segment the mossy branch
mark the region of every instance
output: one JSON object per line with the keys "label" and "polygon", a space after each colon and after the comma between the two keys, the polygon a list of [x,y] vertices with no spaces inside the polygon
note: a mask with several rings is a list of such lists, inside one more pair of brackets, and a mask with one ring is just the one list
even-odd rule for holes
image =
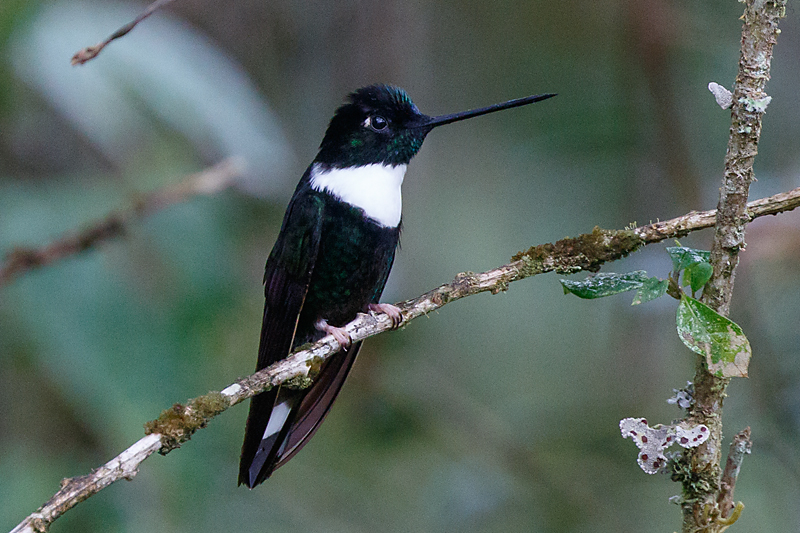
{"label": "mossy branch", "polygon": [[[777,22],[785,16],[786,0],[743,0],[745,6],[738,73],[732,93],[731,124],[724,173],[716,215],[714,237],[711,252],[712,276],[704,288],[702,302],[725,317],[729,312],[739,251],[744,248],[745,225],[750,221],[747,202],[750,185],[754,179],[753,164],[761,132],[762,118],[771,98],[765,92],[766,83],[769,79],[773,47],[780,32]],[[709,373],[705,356],[699,356],[696,364],[694,401],[689,416],[695,424],[706,424],[711,434],[705,443],[687,452],[683,462],[691,467],[692,474],[683,482],[683,533],[718,532],[731,525],[725,518],[730,510],[721,482],[722,408],[730,378],[718,378]]]}
{"label": "mossy branch", "polygon": [[[303,388],[309,385],[324,361],[339,349],[335,340],[328,335],[315,344],[302,348],[288,357],[250,376],[240,379],[219,392],[214,391],[165,410],[158,418],[145,424],[146,436],[106,464],[87,475],[63,480],[59,491],[46,503],[17,526],[11,533],[44,532],[63,513],[119,479],[130,479],[135,476],[142,461],[157,451],[164,454],[180,446],[215,416],[257,394],[278,385]],[[631,229],[617,230],[594,229],[591,233],[533,247],[514,256],[510,263],[482,273],[461,272],[452,282],[436,288],[420,296],[397,304],[403,315],[402,325],[458,299],[484,292],[498,293],[507,290],[510,283],[547,272],[574,273],[582,270],[597,271],[602,264],[622,258],[644,246],[714,226],[715,210],[691,213],[666,221]],[[748,218],[773,215],[800,207],[800,187],[791,191],[748,203]],[[383,314],[360,315],[345,328],[356,342],[392,329],[391,319]]]}

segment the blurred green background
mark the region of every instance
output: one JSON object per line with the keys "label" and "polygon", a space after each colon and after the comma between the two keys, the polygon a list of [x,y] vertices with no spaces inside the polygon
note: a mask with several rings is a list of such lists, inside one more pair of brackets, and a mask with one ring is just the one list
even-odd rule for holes
{"label": "blurred green background", "polygon": [[[262,271],[292,189],[313,156],[332,112],[350,90],[375,81],[403,86],[425,114],[449,113],[534,93],[558,92],[553,100],[436,130],[411,165],[404,186],[404,235],[385,301],[406,299],[452,279],[461,270],[481,271],[503,264],[519,249],[583,232],[669,218],[716,205],[730,119],[705,88],[710,80],[730,87],[736,74],[742,5],[734,0],[683,1],[389,0],[385,1],[183,0],[158,13],[82,68],[69,67],[70,56],[131,20],[146,4],[91,1],[1,0],[0,13],[0,255],[17,246],[42,245],[230,155],[243,155],[250,169],[232,190],[169,207],[132,226],[125,237],[0,286],[0,532],[10,529],[52,495],[63,477],[80,475],[111,458],[142,435],[142,424],[173,403],[222,387],[254,368],[263,301]],[[630,294],[591,302],[563,295],[555,274],[516,283],[505,294],[475,296],[367,343],[333,411],[308,447],[254,492],[235,486],[246,405],[238,406],[215,420],[178,451],[146,460],[134,482],[114,484],[55,523],[52,532],[168,532],[671,531],[679,529],[680,510],[666,500],[680,489],[664,476],[646,476],[636,464],[637,448],[619,436],[618,421],[631,415],[667,424],[681,413],[665,401],[692,376],[694,358],[675,335],[673,300],[630,307]],[[726,436],[752,425],[755,452],[745,462],[735,496],[747,505],[737,530],[800,531],[800,267],[800,215],[789,214],[753,222],[736,282],[732,316],[746,331],[754,348],[750,379],[733,381],[725,412]],[[800,168],[799,33],[797,10],[791,6],[775,54],[753,199],[796,187]],[[605,271],[645,270],[665,278],[670,267],[664,244],[647,248]],[[684,245],[709,248],[709,231],[681,240]]]}

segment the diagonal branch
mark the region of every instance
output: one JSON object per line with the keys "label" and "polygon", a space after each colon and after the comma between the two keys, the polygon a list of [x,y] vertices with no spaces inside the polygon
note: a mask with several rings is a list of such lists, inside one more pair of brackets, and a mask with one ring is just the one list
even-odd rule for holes
{"label": "diagonal branch", "polygon": [[[145,425],[147,435],[118,456],[88,475],[63,480],[59,491],[46,503],[17,526],[11,533],[44,532],[63,513],[119,479],[130,479],[135,476],[141,463],[156,451],[165,454],[188,440],[195,431],[205,426],[215,416],[257,394],[279,385],[302,388],[309,385],[323,362],[340,348],[334,339],[327,337],[252,375],[238,380],[219,392],[214,391],[188,401],[186,405],[176,404]],[[420,296],[397,304],[402,313],[404,325],[453,301],[482,292],[498,293],[507,290],[510,283],[535,275],[549,272],[574,273],[582,270],[597,271],[603,263],[620,259],[646,245],[681,236],[715,225],[716,210],[701,212],[694,212],[666,221],[626,230],[604,230],[596,227],[592,233],[537,246],[515,255],[510,263],[482,273],[460,273],[451,283],[440,286]],[[800,207],[800,188],[748,204],[748,219],[777,214]],[[383,314],[360,315],[345,328],[355,343],[391,329],[393,321]]]}
{"label": "diagonal branch", "polygon": [[176,185],[164,188],[145,196],[132,208],[125,212],[112,214],[76,234],[68,235],[41,248],[17,247],[11,251],[0,265],[0,287],[19,275],[89,249],[104,241],[123,235],[131,221],[141,218],[170,205],[184,201],[194,195],[215,193],[231,185],[244,171],[244,163],[236,158],[229,158],[201,172],[188,176]]}
{"label": "diagonal branch", "polygon": [[96,57],[109,43],[129,33],[133,28],[160,8],[172,2],[174,0],[155,0],[138,16],[134,20],[120,28],[105,40],[93,46],[86,47],[75,54],[71,60],[72,66],[81,65]]}

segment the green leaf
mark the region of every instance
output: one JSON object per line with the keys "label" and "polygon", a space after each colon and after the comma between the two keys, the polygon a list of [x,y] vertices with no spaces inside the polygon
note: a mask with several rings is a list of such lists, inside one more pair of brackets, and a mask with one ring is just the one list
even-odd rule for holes
{"label": "green leaf", "polygon": [[588,299],[598,298],[633,290],[641,288],[644,282],[648,279],[645,271],[636,271],[623,274],[609,273],[601,273],[581,281],[574,281],[563,279],[560,280],[564,288],[564,294],[571,293],[581,298]]}
{"label": "green leaf", "polygon": [[677,313],[677,331],[684,344],[696,353],[706,356],[709,371],[718,377],[747,377],[748,367],[751,356],[751,348],[748,340],[739,326],[727,318],[720,315],[709,307],[695,299],[684,295],[681,299]]}
{"label": "green leaf", "polygon": [[714,269],[710,263],[704,261],[691,264],[684,271],[683,285],[691,285],[692,294],[701,289],[708,281],[711,277]]}
{"label": "green leaf", "polygon": [[679,246],[677,247],[667,247],[666,250],[673,262],[673,271],[677,273],[682,270],[695,263],[710,261],[710,251],[694,249]]}
{"label": "green leaf", "polygon": [[668,280],[662,280],[656,277],[646,279],[635,295],[631,305],[636,305],[650,301],[662,296],[666,293],[669,282]]}

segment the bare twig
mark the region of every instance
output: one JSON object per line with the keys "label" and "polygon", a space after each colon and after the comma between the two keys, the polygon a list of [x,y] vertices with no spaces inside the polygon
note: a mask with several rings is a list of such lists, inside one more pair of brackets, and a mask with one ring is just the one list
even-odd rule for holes
{"label": "bare twig", "polygon": [[735,506],[733,498],[736,483],[744,457],[751,452],[752,443],[750,439],[751,431],[749,427],[735,435],[731,444],[725,468],[720,483],[720,489],[718,500],[720,515],[723,519],[728,517]]}
{"label": "bare twig", "polygon": [[187,177],[176,185],[159,190],[144,197],[131,209],[122,213],[112,214],[76,234],[66,236],[41,248],[31,248],[17,247],[11,251],[0,265],[0,286],[11,281],[16,276],[94,247],[99,243],[122,235],[132,221],[176,203],[182,202],[196,194],[212,194],[229,186],[243,172],[244,164],[236,158],[229,158],[210,168]]}
{"label": "bare twig", "polygon": [[[259,393],[279,385],[301,387],[309,384],[324,361],[340,348],[335,340],[329,336],[250,376],[240,379],[219,392],[212,392],[188,401],[185,405],[177,404],[163,412],[159,418],[146,424],[147,436],[101,468],[87,476],[65,479],[60,490],[47,503],[17,526],[12,533],[45,532],[51,523],[69,509],[117,480],[133,478],[142,460],[156,451],[165,454],[187,441],[196,430],[205,426],[210,419],[231,407]],[[515,255],[510,263],[483,273],[461,273],[452,281],[420,296],[397,304],[401,311],[404,325],[453,301],[482,292],[498,293],[507,290],[510,283],[535,275],[548,272],[576,272],[582,270],[596,270],[605,262],[619,259],[645,245],[684,235],[713,225],[715,211],[690,213],[674,219],[629,230],[604,230],[597,228],[591,233],[553,243],[536,246]],[[345,327],[354,343],[392,329],[392,320],[383,314],[361,315]],[[791,210],[800,206],[800,187],[792,191],[753,202],[752,218]]]}
{"label": "bare twig", "polygon": [[155,0],[138,16],[134,20],[120,28],[105,40],[93,46],[86,47],[75,54],[71,60],[72,66],[81,65],[94,58],[112,41],[125,35],[129,32],[137,25],[152,14],[157,10],[173,1],[174,0]]}
{"label": "bare twig", "polygon": [[[714,238],[711,252],[712,276],[703,291],[703,301],[723,316],[728,316],[739,252],[744,246],[745,225],[750,219],[747,210],[749,187],[753,179],[753,164],[761,131],[762,117],[771,98],[763,91],[769,78],[773,47],[779,34],[778,22],[785,14],[786,0],[746,0],[738,74],[733,91],[732,120],[725,163],[725,170],[716,217]],[[730,523],[716,521],[723,516],[719,507],[722,439],[722,407],[729,378],[717,378],[708,371],[705,356],[699,356],[696,365],[694,403],[689,415],[695,423],[707,425],[711,433],[706,442],[688,452],[685,461],[691,466],[692,474],[684,479],[683,532],[720,531]]]}

